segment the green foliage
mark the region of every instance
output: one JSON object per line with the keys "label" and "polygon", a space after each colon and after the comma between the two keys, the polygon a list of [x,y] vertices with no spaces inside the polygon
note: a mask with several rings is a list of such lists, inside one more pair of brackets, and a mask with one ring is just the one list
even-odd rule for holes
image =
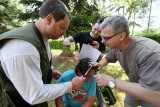
{"label": "green foliage", "polygon": [[159,44],[160,42],[160,33],[144,33],[142,34],[137,34],[136,36],[146,37],[154,40],[158,42]]}
{"label": "green foliage", "polygon": [[16,1],[10,0],[3,0],[1,1],[0,2],[0,34],[7,31],[17,27],[21,26],[21,23],[18,18],[19,13],[22,11],[18,5]]}
{"label": "green foliage", "polygon": [[[63,48],[63,39],[59,38],[61,39],[55,40],[50,40],[49,42],[51,50],[52,49],[58,49],[62,50]],[[75,50],[75,43],[73,41],[71,44],[70,50],[73,51]]]}
{"label": "green foliage", "polygon": [[[88,1],[84,0],[62,0],[69,9],[72,15],[72,20],[69,27],[67,31],[67,36],[73,35],[79,33],[79,32],[90,31],[91,29],[92,24],[94,23],[99,16],[98,9],[94,6],[96,6],[95,4],[93,5],[88,4]],[[20,0],[20,3],[24,5],[27,9],[25,12],[20,14],[19,17],[22,20],[26,20],[24,21],[30,20],[28,21],[38,19],[38,14],[39,8],[42,4],[43,1],[35,0]]]}
{"label": "green foliage", "polygon": [[24,13],[20,13],[19,17],[21,20],[25,20],[25,21],[29,20],[33,20],[32,21],[36,19],[38,19],[39,15],[38,16],[40,6],[42,5],[43,1],[35,0],[20,0],[19,4],[20,2],[22,4],[27,8],[26,11]]}

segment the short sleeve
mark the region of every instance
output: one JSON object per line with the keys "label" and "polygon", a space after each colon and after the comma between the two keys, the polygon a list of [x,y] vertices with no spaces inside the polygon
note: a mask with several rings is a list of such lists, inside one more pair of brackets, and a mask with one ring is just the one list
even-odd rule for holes
{"label": "short sleeve", "polygon": [[142,63],[141,65],[140,63],[139,75],[140,77],[139,82],[141,85],[141,86],[151,89],[151,90],[160,91],[160,55],[159,53],[155,53],[151,55],[150,55],[143,60]]}
{"label": "short sleeve", "polygon": [[77,34],[72,36],[75,42],[78,43],[80,42],[80,39],[81,33],[79,33]]}
{"label": "short sleeve", "polygon": [[113,49],[109,51],[105,57],[106,58],[108,62],[113,63],[115,63],[117,61],[116,54],[117,56],[115,49]]}

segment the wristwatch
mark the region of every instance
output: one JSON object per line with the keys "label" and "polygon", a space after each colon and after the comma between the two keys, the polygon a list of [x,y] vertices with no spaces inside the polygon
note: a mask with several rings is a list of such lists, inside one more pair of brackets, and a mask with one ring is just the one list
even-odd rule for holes
{"label": "wristwatch", "polygon": [[115,82],[116,78],[114,77],[108,82],[108,86],[113,89],[114,87],[115,89]]}

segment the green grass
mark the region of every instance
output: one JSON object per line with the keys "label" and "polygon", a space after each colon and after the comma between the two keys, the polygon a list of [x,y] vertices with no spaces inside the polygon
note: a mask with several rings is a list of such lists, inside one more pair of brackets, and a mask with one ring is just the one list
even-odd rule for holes
{"label": "green grass", "polygon": [[[72,57],[63,57],[59,56],[62,51],[63,50],[52,50],[52,56],[53,54],[52,60],[53,58],[52,62],[53,61],[52,63],[55,68],[56,69],[60,71],[62,73],[68,70],[74,69],[77,63],[78,63],[77,59],[78,55],[78,51],[75,51],[74,54],[76,56]],[[109,65],[104,67],[100,72],[100,73],[104,73],[115,77],[120,79],[128,81],[128,77],[126,75],[124,71],[118,62],[114,63],[116,64],[109,64]],[[124,92],[121,91],[117,89],[112,89],[113,92],[115,96],[117,101],[115,105],[109,107],[123,107],[123,101],[125,96]],[[55,105],[54,100],[49,102],[49,107],[55,107]],[[95,98],[95,102],[94,107],[98,107],[96,105],[96,101],[97,101]],[[56,80],[52,80],[53,85],[55,82],[56,84]]]}

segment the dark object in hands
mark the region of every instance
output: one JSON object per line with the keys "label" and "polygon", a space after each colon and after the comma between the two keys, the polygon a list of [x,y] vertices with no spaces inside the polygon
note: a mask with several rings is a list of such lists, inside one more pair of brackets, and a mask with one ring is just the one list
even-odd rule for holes
{"label": "dark object in hands", "polygon": [[96,44],[93,44],[93,40],[90,38],[88,38],[87,41],[90,45],[94,46]]}
{"label": "dark object in hands", "polygon": [[105,103],[107,103],[107,105],[114,105],[116,103],[116,99],[110,87],[108,86],[103,86],[105,87],[100,86],[100,89],[102,93],[105,100]]}

